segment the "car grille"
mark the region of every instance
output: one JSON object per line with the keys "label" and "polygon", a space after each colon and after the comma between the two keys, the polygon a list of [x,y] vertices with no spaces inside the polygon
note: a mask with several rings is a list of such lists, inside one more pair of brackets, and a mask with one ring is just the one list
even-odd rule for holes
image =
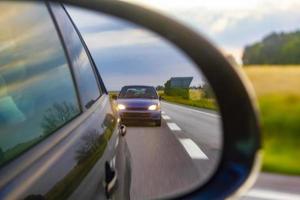
{"label": "car grille", "polygon": [[151,114],[149,113],[122,113],[122,117],[127,118],[147,118],[151,117]]}
{"label": "car grille", "polygon": [[139,110],[137,111],[144,110],[148,110],[148,108],[144,107],[128,107],[125,109],[130,110]]}

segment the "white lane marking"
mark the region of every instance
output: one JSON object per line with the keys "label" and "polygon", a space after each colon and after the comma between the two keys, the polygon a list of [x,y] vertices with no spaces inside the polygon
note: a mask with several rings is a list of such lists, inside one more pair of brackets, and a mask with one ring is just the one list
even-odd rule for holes
{"label": "white lane marking", "polygon": [[208,158],[205,154],[197,145],[194,141],[188,138],[184,138],[186,139],[179,139],[181,143],[185,149],[192,159],[204,159],[208,160]]}
{"label": "white lane marking", "polygon": [[272,191],[270,190],[257,189],[253,189],[243,196],[245,196],[257,198],[263,199],[278,200],[298,200],[300,199],[300,195],[287,193],[283,192]]}
{"label": "white lane marking", "polygon": [[166,114],[165,111],[161,111],[161,114]]}
{"label": "white lane marking", "polygon": [[168,127],[173,131],[181,131],[180,127],[176,124],[174,123],[167,123]]}
{"label": "white lane marking", "polygon": [[171,118],[167,115],[162,115],[162,118],[165,120],[170,120]]}
{"label": "white lane marking", "polygon": [[172,106],[175,106],[181,109],[184,109],[200,113],[208,116],[216,118],[220,118],[220,115],[210,113],[202,111],[195,109],[190,108],[183,106],[178,105],[165,102],[163,102]]}

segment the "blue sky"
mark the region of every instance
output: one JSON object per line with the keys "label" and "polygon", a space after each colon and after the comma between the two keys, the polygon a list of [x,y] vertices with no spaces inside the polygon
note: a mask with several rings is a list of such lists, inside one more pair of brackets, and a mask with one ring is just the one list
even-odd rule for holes
{"label": "blue sky", "polygon": [[262,39],[267,34],[274,31],[278,32],[283,31],[293,31],[300,28],[300,1],[298,0],[190,0],[186,1],[174,0],[127,0],[130,2],[139,4],[153,8],[165,13],[189,25],[196,30],[204,34],[209,38],[226,54],[233,54],[236,59],[240,62],[243,49],[246,45]]}
{"label": "blue sky", "polygon": [[[156,85],[163,84],[166,80],[172,76],[195,76],[192,85],[203,84],[204,79],[191,62],[181,53],[170,44],[166,42],[154,34],[134,25],[115,18],[76,9],[69,9],[70,13],[83,35],[100,70],[103,79],[109,90],[115,90],[119,88],[123,85],[134,84],[146,84]],[[238,62],[241,62],[241,57],[243,52],[243,48],[247,45],[260,40],[267,34],[272,32],[291,31],[300,29],[300,1],[296,0],[250,0],[246,1],[234,0],[219,1],[213,0],[191,0],[187,1],[171,0],[153,0],[149,1],[139,0],[128,0],[131,2],[143,5],[160,11],[184,23],[203,34],[213,42],[225,55],[230,54],[234,56]]]}

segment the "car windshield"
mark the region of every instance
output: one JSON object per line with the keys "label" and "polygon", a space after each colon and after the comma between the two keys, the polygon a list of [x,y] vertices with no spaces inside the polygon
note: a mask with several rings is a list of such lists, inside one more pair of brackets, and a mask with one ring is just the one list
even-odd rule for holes
{"label": "car windshield", "polygon": [[157,99],[158,97],[156,91],[153,87],[141,86],[127,86],[122,88],[118,98],[135,98],[152,99]]}

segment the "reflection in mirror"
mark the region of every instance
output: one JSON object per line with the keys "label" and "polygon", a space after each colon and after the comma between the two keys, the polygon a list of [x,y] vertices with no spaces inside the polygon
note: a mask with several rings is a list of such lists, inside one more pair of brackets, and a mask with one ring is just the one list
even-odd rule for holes
{"label": "reflection in mirror", "polygon": [[167,196],[185,192],[205,183],[214,172],[218,165],[222,149],[222,140],[221,119],[217,103],[209,83],[201,72],[183,53],[170,43],[153,33],[143,28],[113,17],[69,7],[68,10],[74,22],[82,34],[95,62],[106,87],[110,94],[119,113],[122,123],[127,124],[127,133],[125,137],[131,154],[132,161],[131,198],[136,199],[162,198]]}
{"label": "reflection in mirror", "polygon": [[[80,113],[80,109],[72,79],[71,73],[69,69],[62,45],[60,41],[50,15],[43,4],[27,3],[21,3],[1,2],[0,8],[1,12],[0,27],[6,27],[1,30],[0,41],[0,150],[0,167],[27,150],[35,144],[41,141],[75,117]],[[40,20],[36,21],[37,15]]]}

